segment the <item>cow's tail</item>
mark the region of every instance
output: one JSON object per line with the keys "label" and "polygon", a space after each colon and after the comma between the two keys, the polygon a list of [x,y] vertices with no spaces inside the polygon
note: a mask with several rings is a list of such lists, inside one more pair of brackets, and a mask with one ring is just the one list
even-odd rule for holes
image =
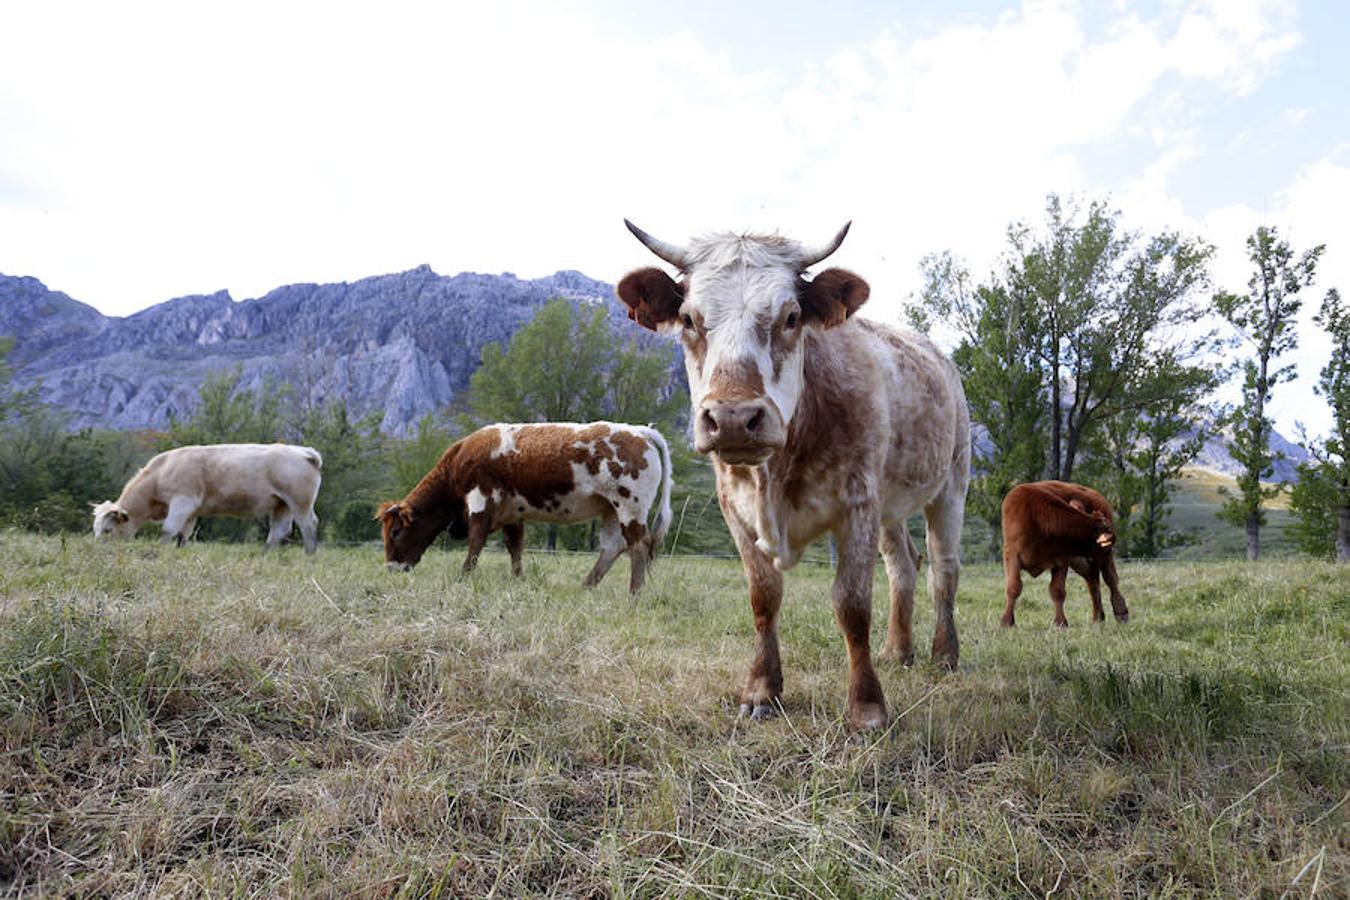
{"label": "cow's tail", "polygon": [[671,503],[671,495],[673,484],[673,472],[669,449],[665,438],[655,426],[650,425],[646,428],[649,437],[658,448],[662,470],[660,506],[650,535],[651,547],[650,556],[655,557],[662,547],[664,540],[673,520],[673,513]]}

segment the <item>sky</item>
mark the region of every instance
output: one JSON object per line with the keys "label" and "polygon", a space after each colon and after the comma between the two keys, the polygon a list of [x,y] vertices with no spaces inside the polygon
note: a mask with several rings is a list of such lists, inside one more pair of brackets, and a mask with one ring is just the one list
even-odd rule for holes
{"label": "sky", "polygon": [[920,283],[920,259],[951,250],[980,278],[997,264],[1010,223],[1041,221],[1047,193],[1110,201],[1130,229],[1179,231],[1215,245],[1214,286],[1243,292],[1250,272],[1243,241],[1259,224],[1273,225],[1299,250],[1325,242],[1317,287],[1305,293],[1297,381],[1274,394],[1277,427],[1325,433],[1331,414],[1311,390],[1330,344],[1310,321],[1327,287],[1350,288],[1350,11],[1342,3],[1239,0],[1132,2],[876,2],[580,0],[548,3],[13,3],[0,8],[0,273],[32,276],[110,315],[124,315],[173,297],[225,289],[244,300],[286,283],[347,281],[429,264],[438,272],[512,272],[525,279],[571,268],[610,282],[654,260],[622,227],[624,216],[669,242],[712,231],[773,230],[811,244],[825,240],[849,219],[854,227],[832,262],[862,274],[873,287],[866,315],[897,324]]}

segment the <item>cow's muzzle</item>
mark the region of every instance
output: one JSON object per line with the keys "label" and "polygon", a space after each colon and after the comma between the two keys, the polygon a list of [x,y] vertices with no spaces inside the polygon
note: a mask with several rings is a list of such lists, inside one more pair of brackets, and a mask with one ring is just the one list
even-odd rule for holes
{"label": "cow's muzzle", "polygon": [[695,447],[701,453],[716,453],[719,459],[731,465],[754,465],[764,461],[785,444],[785,429],[780,414],[766,398],[747,400],[732,400],[710,399],[702,403],[695,421]]}
{"label": "cow's muzzle", "polygon": [[402,562],[390,561],[386,563],[386,568],[388,571],[399,572],[407,572],[412,570],[413,566],[411,563],[404,561]]}

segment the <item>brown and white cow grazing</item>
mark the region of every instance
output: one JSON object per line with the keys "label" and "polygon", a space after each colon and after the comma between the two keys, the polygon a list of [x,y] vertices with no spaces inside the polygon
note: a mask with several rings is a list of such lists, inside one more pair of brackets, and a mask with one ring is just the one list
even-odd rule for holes
{"label": "brown and white cow grazing", "polygon": [[[599,558],[583,584],[596,586],[625,548],[630,556],[630,591],[636,593],[642,585],[650,559],[659,548],[672,519],[670,497],[672,478],[669,450],[663,436],[655,428],[605,422],[504,424],[486,426],[451,445],[436,465],[403,500],[382,505],[377,515],[382,524],[387,566],[397,569],[411,569],[440,532],[448,529],[452,537],[469,539],[463,572],[471,572],[490,533],[502,529],[515,574],[520,576],[524,521],[529,520],[571,524],[601,517]],[[648,515],[659,494],[661,505],[649,534]]]}
{"label": "brown and white cow grazing", "polygon": [[291,533],[293,523],[300,526],[307,554],[316,551],[318,519],[313,510],[321,480],[322,458],[318,451],[309,447],[277,443],[200,445],[179,447],[156,455],[125,485],[118,499],[94,505],[93,530],[96,538],[106,534],[129,538],[147,521],[163,522],[163,537],[181,545],[191,536],[198,517],[218,515],[247,518],[270,517],[270,530],[265,544],[272,548]]}
{"label": "brown and white cow grazing", "polygon": [[1002,506],[1006,603],[1001,625],[1014,627],[1014,605],[1022,590],[1021,570],[1035,577],[1048,568],[1051,572],[1049,591],[1055,610],[1055,626],[1069,627],[1063,610],[1068,569],[1072,569],[1086,580],[1092,604],[1092,622],[1104,620],[1099,581],[1104,577],[1109,589],[1114,616],[1121,622],[1128,622],[1129,612],[1120,591],[1114,560],[1114,528],[1112,507],[1100,493],[1081,485],[1059,481],[1044,481],[1019,485],[1006,494]]}
{"label": "brown and white cow grazing", "polygon": [[911,616],[918,558],[905,528],[906,518],[924,511],[936,623],[932,656],[950,669],[958,663],[958,640],[952,613],[960,567],[959,543],[970,464],[968,414],[958,371],[926,337],[851,317],[868,297],[868,284],[851,272],[833,267],[808,278],[805,271],[834,252],[847,234],[847,224],[827,245],[813,249],[779,236],[716,234],[679,247],[659,240],[625,222],[642,243],[681,272],[679,282],[654,267],[631,272],[617,287],[631,318],[647,328],[680,338],[691,391],[696,449],[714,458],[719,500],[746,570],[757,635],[748,681],[741,694],[742,710],[757,720],[774,712],[784,688],[776,633],[784,576],[814,539],[829,531],[838,541],[838,563],[831,601],[850,656],[848,715],[855,727],[877,727],[886,722],[886,706],[870,651],[871,589],[877,549],[881,548],[890,581],[890,619],[884,655],[912,663]]}

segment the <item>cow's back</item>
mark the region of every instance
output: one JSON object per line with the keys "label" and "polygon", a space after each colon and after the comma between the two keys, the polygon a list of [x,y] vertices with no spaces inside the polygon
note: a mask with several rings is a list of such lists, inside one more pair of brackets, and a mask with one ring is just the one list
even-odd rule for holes
{"label": "cow's back", "polygon": [[313,448],[279,444],[234,444],[185,446],[160,454],[163,459],[154,472],[158,495],[166,501],[176,496],[200,497],[206,508],[227,511],[266,506],[273,495],[279,495],[288,502],[294,501],[302,505],[312,504],[320,483],[321,457]]}

